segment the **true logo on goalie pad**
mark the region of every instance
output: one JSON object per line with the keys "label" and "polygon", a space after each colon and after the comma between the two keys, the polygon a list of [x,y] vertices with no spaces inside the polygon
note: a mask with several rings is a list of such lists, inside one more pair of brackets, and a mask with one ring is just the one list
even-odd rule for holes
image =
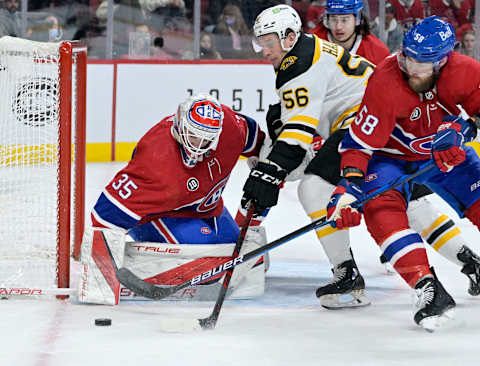
{"label": "true logo on goalie pad", "polygon": [[226,263],[204,273],[194,277],[191,281],[191,285],[194,285],[199,283],[223,272],[243,262],[243,256],[240,256],[232,260],[227,261]]}

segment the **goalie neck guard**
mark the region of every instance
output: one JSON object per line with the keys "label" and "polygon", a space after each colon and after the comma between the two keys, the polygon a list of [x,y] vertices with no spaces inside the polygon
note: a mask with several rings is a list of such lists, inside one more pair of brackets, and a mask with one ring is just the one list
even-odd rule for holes
{"label": "goalie neck guard", "polygon": [[189,98],[178,106],[172,129],[172,133],[180,145],[184,164],[188,167],[194,167],[198,161],[202,160],[204,154],[211,150],[215,150],[222,130],[224,115],[220,103],[213,97],[207,94],[199,94]]}

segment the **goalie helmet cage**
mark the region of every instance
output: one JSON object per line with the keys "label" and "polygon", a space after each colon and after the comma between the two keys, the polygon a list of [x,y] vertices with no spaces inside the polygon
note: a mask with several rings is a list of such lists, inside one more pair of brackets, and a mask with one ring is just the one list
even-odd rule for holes
{"label": "goalie helmet cage", "polygon": [[87,49],[81,42],[67,41],[56,43],[35,42],[13,37],[1,37],[0,42],[0,247],[0,295],[28,295],[42,293],[63,293],[57,289],[70,288],[70,255],[78,259],[84,227],[86,111],[86,75]]}

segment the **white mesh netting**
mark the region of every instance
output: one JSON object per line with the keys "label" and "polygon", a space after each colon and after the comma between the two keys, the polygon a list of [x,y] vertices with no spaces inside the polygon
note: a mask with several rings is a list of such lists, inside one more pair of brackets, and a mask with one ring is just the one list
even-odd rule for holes
{"label": "white mesh netting", "polygon": [[5,37],[0,40],[0,88],[1,92],[0,105],[0,287],[31,287],[40,286],[51,288],[56,286],[57,200],[58,174],[59,103],[59,44],[31,42],[24,40]]}

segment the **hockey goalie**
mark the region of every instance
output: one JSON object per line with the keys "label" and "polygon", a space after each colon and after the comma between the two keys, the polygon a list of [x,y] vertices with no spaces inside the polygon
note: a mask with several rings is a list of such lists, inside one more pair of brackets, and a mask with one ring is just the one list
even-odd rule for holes
{"label": "hockey goalie", "polygon": [[[128,268],[141,278],[152,284],[166,286],[181,283],[223,263],[232,256],[234,245],[239,235],[239,228],[223,204],[222,193],[230,175],[240,155],[248,157],[258,155],[265,136],[253,119],[235,112],[209,95],[201,94],[189,98],[178,106],[177,114],[166,117],[150,129],[140,140],[128,165],[117,173],[100,195],[91,213],[92,228],[85,231],[81,255],[82,269],[78,292],[80,302],[116,305],[121,298],[138,298],[131,290],[122,287],[116,277],[116,271],[122,267]],[[264,268],[263,257],[235,267],[230,284],[232,297],[247,298],[263,294],[264,284]],[[223,274],[219,274],[196,286],[187,288],[175,295],[171,299],[211,300],[216,298]],[[240,253],[253,250],[266,243],[266,237],[262,227],[249,228]],[[134,240],[127,243],[128,236]]]}

